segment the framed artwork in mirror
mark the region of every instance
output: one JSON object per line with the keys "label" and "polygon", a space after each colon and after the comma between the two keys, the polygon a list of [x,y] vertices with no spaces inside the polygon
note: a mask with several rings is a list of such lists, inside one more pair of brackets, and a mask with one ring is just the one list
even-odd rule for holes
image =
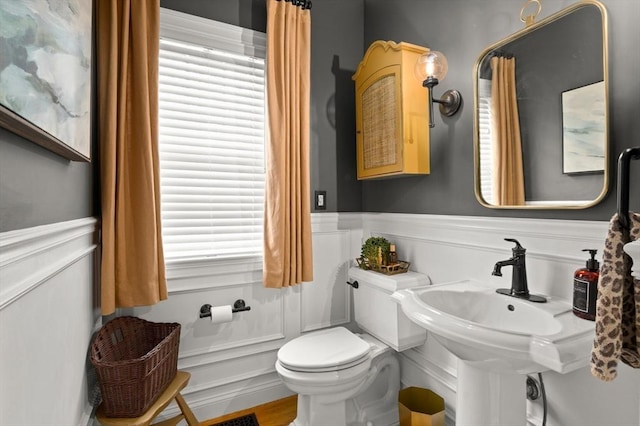
{"label": "framed artwork in mirror", "polygon": [[91,161],[91,126],[92,2],[84,0],[62,0],[56,1],[22,0],[5,2],[0,10],[0,26],[3,30],[0,36],[0,126],[68,159],[76,161]]}
{"label": "framed artwork in mirror", "polygon": [[604,173],[606,140],[605,91],[604,81],[599,82],[562,92],[562,99],[563,162],[563,173],[568,174],[593,173]]}

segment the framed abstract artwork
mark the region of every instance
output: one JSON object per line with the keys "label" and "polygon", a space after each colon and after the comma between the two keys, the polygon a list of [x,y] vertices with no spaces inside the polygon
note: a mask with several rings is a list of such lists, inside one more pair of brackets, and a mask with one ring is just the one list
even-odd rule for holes
{"label": "framed abstract artwork", "polygon": [[0,11],[0,126],[40,145],[68,159],[76,161],[91,161],[91,123],[92,51],[92,1],[82,0],[21,0],[4,2]]}
{"label": "framed abstract artwork", "polygon": [[605,150],[607,145],[605,99],[606,94],[604,81],[603,81],[562,92],[563,150],[563,173],[567,174],[590,173],[600,173],[604,171],[605,165]]}

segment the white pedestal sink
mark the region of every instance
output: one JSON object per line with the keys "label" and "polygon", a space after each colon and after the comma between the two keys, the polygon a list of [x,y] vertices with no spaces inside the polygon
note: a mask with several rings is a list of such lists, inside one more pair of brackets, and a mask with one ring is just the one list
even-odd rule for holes
{"label": "white pedestal sink", "polygon": [[626,244],[625,243],[624,250],[631,258],[632,260],[632,274],[636,279],[640,279],[640,239]]}
{"label": "white pedestal sink", "polygon": [[456,426],[488,425],[509,426],[526,424],[526,383],[525,374],[549,370],[566,373],[588,365],[594,334],[594,322],[581,319],[573,315],[571,305],[568,301],[549,298],[547,303],[536,303],[496,293],[496,289],[483,282],[472,280],[466,280],[398,291],[393,296],[401,305],[403,311],[410,319],[423,327],[446,348],[459,358],[456,421]]}

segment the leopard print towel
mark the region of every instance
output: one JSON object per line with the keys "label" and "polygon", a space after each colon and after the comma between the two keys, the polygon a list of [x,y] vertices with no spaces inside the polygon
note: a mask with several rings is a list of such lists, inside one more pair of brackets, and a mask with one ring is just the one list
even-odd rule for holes
{"label": "leopard print towel", "polygon": [[630,229],[626,230],[620,225],[617,213],[611,220],[605,244],[600,272],[596,310],[595,338],[591,355],[591,371],[594,376],[605,381],[611,381],[616,377],[618,360],[634,368],[640,368],[640,280],[631,277],[631,258],[622,250],[625,243],[640,239],[640,213],[629,213]]}

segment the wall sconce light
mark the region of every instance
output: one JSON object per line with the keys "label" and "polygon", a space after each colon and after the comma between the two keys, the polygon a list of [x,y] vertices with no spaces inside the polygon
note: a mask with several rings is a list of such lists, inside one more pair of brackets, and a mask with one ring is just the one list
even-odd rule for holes
{"label": "wall sconce light", "polygon": [[440,104],[439,109],[441,114],[448,117],[454,115],[460,108],[462,98],[460,92],[456,90],[447,90],[440,99],[434,99],[432,93],[432,88],[445,78],[448,70],[448,63],[444,54],[436,51],[429,51],[419,57],[415,67],[415,73],[417,78],[422,81],[422,85],[428,89],[429,109],[430,113],[429,118],[429,127],[433,128],[435,124],[433,120],[433,102]]}

